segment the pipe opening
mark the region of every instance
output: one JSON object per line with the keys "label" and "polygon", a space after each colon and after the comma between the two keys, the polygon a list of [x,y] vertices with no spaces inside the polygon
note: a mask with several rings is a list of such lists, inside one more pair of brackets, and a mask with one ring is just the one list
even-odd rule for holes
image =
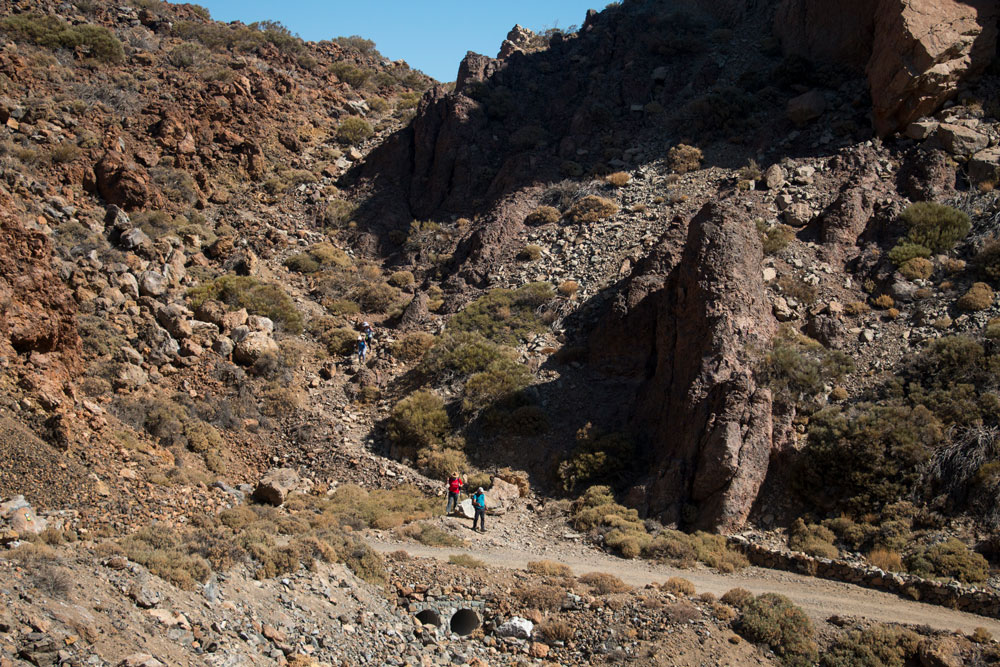
{"label": "pipe opening", "polygon": [[438,627],[442,624],[442,620],[439,614],[435,611],[431,609],[426,609],[416,614],[416,619],[425,625],[432,625]]}
{"label": "pipe opening", "polygon": [[451,631],[461,636],[465,636],[470,634],[480,627],[481,620],[477,612],[471,609],[460,609],[451,617],[450,626]]}

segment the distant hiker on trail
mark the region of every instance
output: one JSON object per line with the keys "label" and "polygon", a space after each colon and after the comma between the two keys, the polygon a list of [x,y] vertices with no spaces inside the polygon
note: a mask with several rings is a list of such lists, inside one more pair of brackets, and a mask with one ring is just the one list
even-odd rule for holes
{"label": "distant hiker on trail", "polygon": [[359,359],[360,363],[364,364],[365,362],[368,349],[368,346],[363,336],[359,336],[357,343],[357,352]]}
{"label": "distant hiker on trail", "polygon": [[477,523],[479,523],[481,532],[485,532],[485,521],[486,501],[483,488],[479,487],[476,492],[472,497],[472,502],[475,513],[472,528],[475,532]]}
{"label": "distant hiker on trail", "polygon": [[454,472],[449,478],[448,483],[448,497],[447,501],[446,514],[449,514],[453,511],[458,508],[459,498],[463,486],[463,482],[458,473]]}
{"label": "distant hiker on trail", "polygon": [[369,348],[371,348],[374,342],[374,331],[369,322],[365,321],[362,325],[362,333],[364,337],[365,341]]}

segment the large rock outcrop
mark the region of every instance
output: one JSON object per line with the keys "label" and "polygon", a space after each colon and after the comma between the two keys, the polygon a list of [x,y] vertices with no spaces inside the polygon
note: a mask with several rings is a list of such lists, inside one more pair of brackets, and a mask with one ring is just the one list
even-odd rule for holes
{"label": "large rock outcrop", "polygon": [[850,0],[840,3],[831,3],[824,0],[781,0],[775,14],[774,31],[786,53],[867,72],[873,107],[873,122],[879,134],[885,135],[903,128],[910,122],[935,111],[943,103],[955,95],[963,82],[983,71],[996,54],[1000,4],[992,0]]}
{"label": "large rock outcrop", "polygon": [[[646,512],[670,524],[726,531],[738,529],[745,521],[766,474],[772,446],[771,394],[756,384],[751,367],[753,352],[765,349],[775,327],[761,272],[762,248],[752,222],[739,209],[723,204],[709,204],[692,220],[683,242],[679,229],[665,237],[651,258],[640,264],[623,293],[623,313],[608,319],[592,338],[593,361],[615,364],[620,372],[641,371],[644,375],[635,400],[634,424],[647,447],[652,470],[642,487]],[[622,331],[645,333],[623,335]]]}
{"label": "large rock outcrop", "polygon": [[933,112],[945,101],[954,96],[963,81],[983,71],[996,55],[997,39],[997,22],[1000,17],[1000,4],[993,0],[881,0],[877,7],[872,55],[867,68],[873,104],[873,117],[877,132],[884,134],[900,129],[913,120]]}

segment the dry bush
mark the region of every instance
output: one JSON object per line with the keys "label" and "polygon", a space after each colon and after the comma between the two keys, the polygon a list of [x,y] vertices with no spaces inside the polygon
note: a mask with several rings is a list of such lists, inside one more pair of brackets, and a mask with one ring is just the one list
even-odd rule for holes
{"label": "dry bush", "polygon": [[560,641],[565,643],[573,639],[576,632],[572,624],[564,621],[554,619],[550,619],[540,624],[538,630],[546,640],[551,642]]}
{"label": "dry bush", "polygon": [[839,551],[833,544],[835,536],[832,530],[821,525],[813,524],[807,524],[800,518],[794,522],[789,531],[788,546],[792,549],[803,552],[812,556],[827,558],[835,558],[839,555]]}
{"label": "dry bush", "polygon": [[569,566],[555,561],[546,560],[540,561],[530,561],[527,565],[527,570],[535,574],[550,576],[572,576],[572,571]]}
{"label": "dry bush", "polygon": [[973,642],[979,644],[987,644],[992,642],[993,638],[992,633],[984,627],[975,627],[973,633],[968,638]]}
{"label": "dry bush", "polygon": [[702,614],[698,608],[689,602],[682,600],[665,606],[662,613],[669,623],[676,624],[689,624],[690,622],[701,618]]}
{"label": "dry bush", "polygon": [[414,284],[415,279],[413,274],[411,271],[401,270],[392,273],[389,277],[387,282],[394,287],[401,288]]}
{"label": "dry bush", "polygon": [[589,195],[576,202],[566,213],[566,217],[573,223],[591,223],[600,221],[614,216],[618,211],[618,205],[614,202],[608,199],[593,195]]}
{"label": "dry bush", "polygon": [[399,528],[396,532],[401,535],[415,540],[429,546],[442,546],[455,547],[465,545],[463,540],[435,526],[422,523],[414,523]]}
{"label": "dry bush", "polygon": [[530,244],[523,247],[517,256],[517,259],[524,261],[536,261],[541,257],[542,251],[541,246],[534,244]]}
{"label": "dry bush", "polygon": [[436,341],[435,335],[424,332],[413,332],[415,333],[406,334],[399,339],[390,344],[390,350],[393,356],[403,361],[415,361],[421,359],[427,351],[431,349]]}
{"label": "dry bush", "polygon": [[558,285],[557,291],[562,295],[570,299],[574,294],[575,295],[579,288],[579,282],[572,280],[567,280]]}
{"label": "dry bush", "polygon": [[728,590],[720,599],[721,602],[736,608],[741,608],[745,605],[747,601],[753,598],[753,594],[749,591],[739,587]]}
{"label": "dry bush", "polygon": [[627,185],[631,180],[631,176],[625,172],[614,172],[604,177],[605,182],[617,188],[621,188]]}
{"label": "dry bush", "polygon": [[886,294],[882,294],[873,300],[873,305],[877,308],[881,310],[885,310],[893,307],[895,303],[893,299],[890,295]]}
{"label": "dry bush", "polygon": [[669,150],[667,158],[668,165],[672,170],[678,174],[683,174],[700,169],[703,158],[703,153],[699,148],[684,144],[679,144]]}
{"label": "dry bush", "polygon": [[898,572],[903,571],[902,559],[899,553],[893,550],[882,547],[879,547],[872,550],[868,555],[868,561],[874,566],[888,572]]}
{"label": "dry bush", "polygon": [[448,562],[452,564],[467,568],[474,569],[482,568],[486,566],[485,562],[467,554],[453,554],[449,556]]}
{"label": "dry bush", "polygon": [[660,586],[661,590],[677,595],[694,595],[696,591],[693,583],[686,579],[678,577],[671,577]]}
{"label": "dry bush", "polygon": [[410,554],[406,551],[401,549],[392,552],[388,554],[388,558],[394,561],[401,562],[411,560],[412,558]]}
{"label": "dry bush", "polygon": [[567,593],[563,587],[543,584],[515,589],[511,595],[524,606],[550,611],[557,611],[561,609]]}
{"label": "dry bush", "polygon": [[711,605],[712,614],[722,623],[728,623],[734,620],[738,614],[736,610],[731,606],[724,603],[718,602]]}
{"label": "dry bush", "polygon": [[920,257],[915,257],[903,263],[899,268],[899,272],[906,278],[910,280],[918,280],[916,279],[927,280],[933,273],[933,264],[930,260]]}
{"label": "dry bush", "polygon": [[868,304],[861,301],[856,301],[854,302],[850,302],[844,306],[844,313],[849,316],[861,316],[869,313],[872,310]]}
{"label": "dry bush", "polygon": [[990,307],[993,303],[995,295],[993,290],[988,284],[980,282],[975,282],[963,296],[959,298],[956,304],[961,310],[973,312],[984,310]]}
{"label": "dry bush", "polygon": [[582,575],[578,579],[580,582],[589,586],[597,594],[604,595],[627,592],[632,589],[619,578],[611,574],[598,572],[593,572]]}
{"label": "dry bush", "polygon": [[524,224],[528,226],[538,226],[557,222],[561,219],[562,215],[558,209],[551,206],[541,206],[528,215],[524,220]]}
{"label": "dry bush", "polygon": [[29,575],[32,585],[38,590],[53,598],[66,599],[72,588],[74,576],[70,570],[50,564],[45,564],[37,568],[32,568]]}
{"label": "dry bush", "polygon": [[747,600],[741,606],[741,614],[736,623],[735,628],[739,634],[749,641],[766,644],[787,663],[795,665],[808,665],[813,663],[817,657],[818,651],[813,639],[813,626],[806,614],[786,597],[778,594],[767,593]]}

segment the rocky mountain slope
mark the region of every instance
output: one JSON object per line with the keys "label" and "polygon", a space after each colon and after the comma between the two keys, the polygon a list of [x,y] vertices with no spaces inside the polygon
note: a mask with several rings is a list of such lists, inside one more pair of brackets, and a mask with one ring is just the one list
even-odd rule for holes
{"label": "rocky mountain slope", "polygon": [[[380,557],[363,543],[366,535],[460,546],[464,530],[437,517],[439,480],[457,468],[496,495],[516,484],[501,508],[530,531],[558,530],[622,556],[732,569],[747,563],[710,532],[749,531],[764,544],[992,589],[997,543],[996,367],[1000,125],[996,3],[881,0],[843,12],[810,0],[628,1],[587,13],[578,32],[512,30],[496,58],[469,53],[453,86],[439,85],[356,36],[306,44],[278,24],[217,24],[197,5],[0,2],[0,511],[9,620],[0,619],[0,662],[148,664],[203,661],[222,664],[518,664],[522,659],[568,665],[677,657],[756,664],[850,654],[866,642],[892,644],[908,660],[994,661],[987,637],[980,644],[820,619],[815,645],[761,640],[750,619],[787,603],[734,596],[724,605],[680,591],[628,591],[607,579],[577,580],[559,569],[471,576],[469,561],[443,566]],[[457,635],[413,623],[426,602],[470,603],[487,625]],[[375,348],[363,363],[354,353],[364,320],[375,326]],[[514,614],[541,624],[522,638],[497,631]],[[434,567],[435,588],[414,581]],[[608,621],[610,634],[580,629]]]}

